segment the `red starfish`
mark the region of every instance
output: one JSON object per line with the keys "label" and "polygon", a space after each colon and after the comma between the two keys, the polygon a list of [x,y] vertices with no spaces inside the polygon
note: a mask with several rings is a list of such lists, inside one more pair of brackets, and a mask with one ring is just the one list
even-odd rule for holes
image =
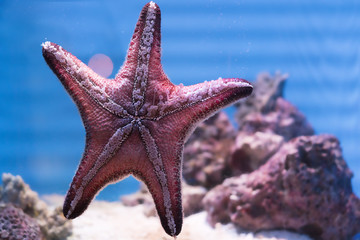
{"label": "red starfish", "polygon": [[56,44],[48,42],[43,43],[43,56],[50,67],[60,80],[77,105],[86,130],[86,144],[84,154],[66,197],[63,209],[64,215],[71,220],[84,212],[94,197],[103,187],[112,182],[119,181],[131,174],[145,182],[153,197],[163,227],[170,236],[177,236],[181,230],[183,217],[181,199],[181,182],[182,154],[184,143],[199,122],[209,117],[217,111],[241,98],[248,96],[252,91],[252,87],[247,81],[235,78],[227,79],[220,79],[190,86],[176,85],[172,84],[163,72],[160,57],[160,42],[161,38],[160,29],[161,14],[158,6],[151,1],[143,7],[133,35],[125,62],[115,79],[105,79],[94,72],[77,58]]}

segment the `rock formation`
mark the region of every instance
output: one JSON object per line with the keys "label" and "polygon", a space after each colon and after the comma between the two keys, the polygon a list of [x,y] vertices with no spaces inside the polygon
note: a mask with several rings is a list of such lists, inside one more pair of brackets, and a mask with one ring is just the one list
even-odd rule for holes
{"label": "rock formation", "polygon": [[199,185],[208,188],[214,187],[222,182],[225,178],[230,176],[230,170],[227,164],[231,156],[231,149],[234,143],[236,131],[230,122],[227,116],[224,112],[220,112],[199,125],[186,143],[184,150],[183,176],[187,183],[191,185]]}
{"label": "rock formation", "polygon": [[[238,124],[238,129],[235,134],[228,119],[221,117],[226,124],[218,124],[216,116],[199,127],[190,139],[184,150],[184,177],[190,184],[204,186],[210,190],[206,195],[203,201],[204,206],[209,215],[208,219],[212,225],[218,222],[227,223],[231,222],[242,228],[254,231],[269,229],[288,229],[307,234],[316,239],[348,239],[355,234],[360,231],[360,216],[359,199],[352,193],[351,182],[352,173],[348,168],[342,156],[339,142],[335,137],[327,135],[314,136],[314,131],[303,114],[283,97],[283,90],[287,76],[277,73],[273,78],[268,74],[260,74],[254,84],[254,93],[248,98],[237,103],[236,120]],[[221,138],[217,137],[216,132],[222,132]]]}
{"label": "rock formation", "polygon": [[254,90],[251,96],[243,100],[236,104],[237,108],[235,119],[238,123],[240,132],[251,134],[259,131],[262,132],[269,132],[283,136],[286,141],[298,136],[309,135],[313,135],[314,132],[311,126],[307,121],[304,115],[298,111],[298,109],[289,102],[284,99],[283,94],[283,89],[286,81],[287,75],[282,75],[278,73],[273,77],[266,73],[260,74],[254,84]]}
{"label": "rock formation", "polygon": [[227,179],[220,185],[208,192],[203,201],[208,214],[208,221],[213,224],[220,222],[224,223],[231,222],[244,229],[255,231],[262,229],[288,229],[307,234],[316,239],[349,239],[360,230],[360,200],[352,193],[351,182],[352,174],[344,161],[338,141],[335,137],[328,135],[304,136],[296,138],[283,145],[278,152],[256,171]]}

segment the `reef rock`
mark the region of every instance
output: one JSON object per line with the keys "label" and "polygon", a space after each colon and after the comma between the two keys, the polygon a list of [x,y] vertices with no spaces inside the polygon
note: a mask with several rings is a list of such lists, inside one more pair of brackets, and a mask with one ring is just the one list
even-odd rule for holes
{"label": "reef rock", "polygon": [[[23,180],[20,176],[14,176],[5,172],[2,176],[3,185],[0,189],[0,204],[8,206],[12,206],[16,209],[15,211],[22,216],[21,214],[26,215],[28,219],[32,219],[31,223],[36,221],[40,228],[43,237],[48,240],[60,240],[64,239],[71,234],[71,228],[72,230],[71,222],[66,220],[62,214],[61,207],[54,209],[50,209],[46,204],[46,203],[39,198],[37,193],[31,190],[29,186]],[[29,231],[32,232],[31,228]]]}
{"label": "reef rock", "polygon": [[227,179],[220,185],[209,191],[203,200],[205,209],[208,213],[208,221],[213,225],[219,222],[226,223],[231,222],[244,229],[255,231],[269,229],[288,229],[307,234],[316,239],[336,240],[341,239],[349,239],[360,230],[360,200],[353,194],[351,184],[352,173],[347,166],[342,156],[338,140],[334,137],[329,135],[321,135],[319,136],[304,136],[296,138],[283,145],[276,154],[257,170],[250,173]]}
{"label": "reef rock", "polygon": [[26,240],[24,239],[32,240],[39,240],[43,239],[38,222],[27,214],[25,214],[21,208],[17,208],[9,204],[0,204],[0,240]]}
{"label": "reef rock", "polygon": [[210,118],[198,126],[185,145],[184,151],[183,176],[187,183],[191,185],[200,185],[206,188],[210,188],[222,182],[225,178],[229,176],[230,171],[226,163],[231,156],[231,148],[234,143],[236,131],[230,122],[227,116],[224,112],[219,112],[219,113]]}
{"label": "reef rock", "polygon": [[235,145],[232,149],[232,153],[227,164],[230,171],[230,175],[235,176],[244,173],[248,173],[258,168],[263,164],[286,142],[295,137],[312,135],[314,132],[311,126],[307,121],[304,115],[299,112],[297,108],[283,98],[283,90],[287,75],[282,75],[278,73],[273,77],[266,73],[259,75],[254,84],[254,90],[252,95],[237,104],[236,119],[239,125],[239,131],[236,138]]}
{"label": "reef rock", "polygon": [[284,143],[295,137],[306,135],[312,135],[314,132],[311,126],[307,121],[304,115],[295,107],[283,98],[283,90],[287,75],[282,75],[278,73],[273,77],[265,73],[259,75],[254,85],[254,90],[252,95],[236,104],[237,108],[236,119],[239,125],[239,129],[235,130],[225,113],[221,112],[199,125],[189,139],[185,146],[184,153],[183,176],[187,183],[191,185],[199,185],[209,189],[223,182],[225,178],[253,171],[266,162],[280,147]]}
{"label": "reef rock", "polygon": [[263,164],[281,147],[284,142],[284,138],[282,136],[271,133],[257,132],[253,134],[247,134],[239,133],[235,140],[235,144],[233,148],[232,155],[228,163],[232,172],[232,176],[236,176],[245,173],[251,172],[253,171]]}
{"label": "reef rock", "polygon": [[286,141],[298,136],[311,135],[314,133],[313,129],[303,114],[299,112],[297,108],[283,98],[283,90],[287,75],[282,75],[278,73],[273,77],[266,73],[259,75],[254,85],[254,90],[251,96],[241,101],[237,104],[236,121],[238,122],[240,131],[250,134],[260,131],[261,132],[268,132],[283,136]]}
{"label": "reef rock", "polygon": [[206,189],[200,186],[192,186],[183,184],[182,194],[182,198],[184,211],[184,216],[186,217],[204,210],[202,203],[202,201],[207,191]]}
{"label": "reef rock", "polygon": [[241,100],[235,104],[236,108],[237,106],[236,119],[240,124],[243,119],[251,113],[258,112],[262,113],[266,113],[274,111],[277,99],[283,96],[283,91],[286,80],[288,76],[287,74],[282,74],[278,71],[272,78],[269,73],[261,73],[258,75],[256,80],[253,84],[254,89],[251,95],[245,99]]}
{"label": "reef rock", "polygon": [[147,217],[153,216],[156,216],[156,212],[155,205],[152,198],[150,193],[147,188],[145,184],[141,183],[140,185],[140,189],[136,192],[132,194],[125,195],[121,197],[121,202],[126,206],[133,207],[139,205],[144,205],[143,212]]}
{"label": "reef rock", "polygon": [[[206,189],[200,186],[191,186],[184,183],[182,185],[182,201],[184,212],[185,217],[186,217],[204,210],[203,209],[202,200],[207,192]],[[144,184],[141,184],[140,190],[134,194],[126,195],[121,198],[121,202],[126,206],[136,206],[142,204],[144,207],[144,214],[149,217],[156,215],[156,211],[154,203],[148,190]]]}
{"label": "reef rock", "polygon": [[283,98],[277,98],[274,111],[269,112],[265,114],[256,112],[250,114],[242,120],[239,130],[246,133],[251,134],[259,131],[272,133],[283,136],[286,141],[299,136],[306,136],[313,135],[314,131],[308,122],[303,114],[299,112],[297,108]]}

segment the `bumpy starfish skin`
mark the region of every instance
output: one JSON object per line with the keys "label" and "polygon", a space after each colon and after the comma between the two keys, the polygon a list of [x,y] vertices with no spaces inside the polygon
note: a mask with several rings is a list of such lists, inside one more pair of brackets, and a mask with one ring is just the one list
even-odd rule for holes
{"label": "bumpy starfish skin", "polygon": [[235,78],[229,79],[220,79],[190,86],[176,85],[172,84],[163,72],[160,57],[160,42],[161,38],[160,29],[160,9],[155,3],[151,2],[143,7],[133,35],[125,62],[115,79],[106,79],[98,75],[74,56],[56,44],[48,42],[43,43],[43,56],[50,67],[58,77],[75,102],[81,115],[86,131],[86,142],[85,151],[77,171],[74,177],[64,203],[63,211],[65,216],[70,219],[77,217],[84,212],[94,197],[103,187],[112,182],[119,181],[131,174],[135,176],[146,183],[152,195],[163,227],[170,236],[177,236],[181,230],[183,217],[181,199],[181,178],[182,154],[184,143],[197,124],[217,111],[241,98],[248,96],[252,91],[252,87],[247,81]]}

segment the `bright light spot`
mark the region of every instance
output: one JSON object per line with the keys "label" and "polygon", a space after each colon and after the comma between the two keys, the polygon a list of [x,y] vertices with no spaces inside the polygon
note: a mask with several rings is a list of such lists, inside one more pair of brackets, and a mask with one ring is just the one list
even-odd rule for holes
{"label": "bright light spot", "polygon": [[113,70],[113,63],[111,59],[107,56],[103,54],[94,54],[96,55],[92,56],[88,63],[88,66],[97,73],[103,77],[107,78],[108,77],[110,76]]}

